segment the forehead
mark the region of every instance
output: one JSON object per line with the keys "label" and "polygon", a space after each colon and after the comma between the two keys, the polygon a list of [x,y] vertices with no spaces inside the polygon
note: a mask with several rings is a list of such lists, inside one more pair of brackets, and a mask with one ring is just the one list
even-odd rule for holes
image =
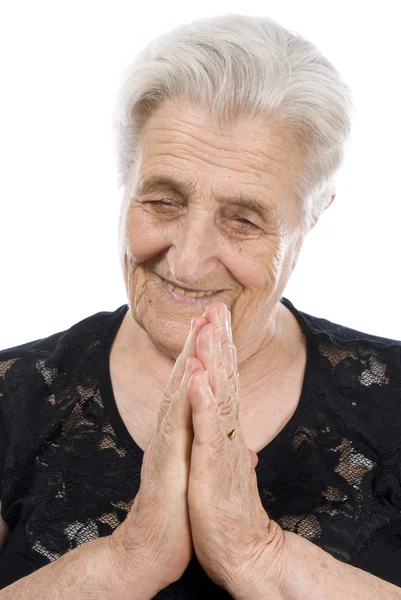
{"label": "forehead", "polygon": [[160,107],[146,120],[140,135],[141,146],[145,157],[150,158],[155,155],[169,154],[169,146],[172,154],[183,158],[186,152],[191,149],[195,152],[199,163],[203,160],[209,163],[209,167],[239,162],[243,169],[254,170],[262,174],[264,170],[273,172],[280,169],[296,172],[299,165],[302,161],[302,156],[291,133],[282,130],[274,129],[259,119],[242,119],[227,130],[222,131],[212,127],[205,114],[198,109],[187,105],[179,105],[169,102]]}
{"label": "forehead", "polygon": [[248,197],[257,198],[278,205],[294,195],[297,179],[302,167],[302,156],[292,137],[286,132],[274,130],[267,125],[255,120],[245,120],[239,121],[227,131],[219,131],[212,128],[205,114],[192,107],[166,103],[155,111],[145,123],[139,137],[141,160],[136,164],[135,190],[149,189],[148,182],[158,180],[177,180],[188,183],[186,191],[188,195],[198,189],[213,188],[215,195],[231,197],[246,192]]}

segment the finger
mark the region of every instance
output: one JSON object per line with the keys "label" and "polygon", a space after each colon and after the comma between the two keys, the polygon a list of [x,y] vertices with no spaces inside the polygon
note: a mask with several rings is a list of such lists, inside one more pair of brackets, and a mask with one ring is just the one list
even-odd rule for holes
{"label": "finger", "polygon": [[255,469],[258,463],[258,457],[256,452],[250,449],[248,449],[250,456],[252,467],[253,468]]}
{"label": "finger", "polygon": [[177,469],[176,473],[181,473],[182,461],[190,461],[193,436],[192,411],[187,392],[188,383],[191,376],[196,370],[204,367],[196,357],[191,357],[187,359],[181,386],[175,393],[171,395],[171,400],[163,419],[158,423],[157,434],[150,441],[150,445],[154,445],[153,459],[151,459],[152,453],[146,455],[146,463],[143,468],[156,480],[165,473],[172,473]]}
{"label": "finger", "polygon": [[[230,312],[225,304],[220,302],[208,306],[204,314],[212,324],[219,328],[220,334],[220,340],[224,366],[228,383],[228,390],[235,408],[238,420],[240,402],[239,393],[239,378],[236,349],[233,340],[231,326],[231,316]],[[218,393],[216,397],[219,406],[221,401]],[[209,307],[212,306],[213,310]]]}
{"label": "finger", "polygon": [[[201,446],[213,447],[218,450],[224,449],[226,444],[226,439],[222,428],[219,410],[209,383],[208,372],[199,370],[194,373],[190,378],[188,386],[188,395],[192,409],[192,416],[194,435],[194,445]],[[197,467],[202,466],[198,464]]]}
{"label": "finger", "polygon": [[185,371],[187,359],[196,356],[196,342],[199,331],[207,324],[208,320],[204,317],[197,317],[192,319],[191,324],[191,328],[185,345],[181,353],[175,363],[168,383],[162,397],[158,415],[157,431],[160,431],[160,426],[170,406],[172,396],[180,387]]}
{"label": "finger", "polygon": [[228,397],[228,391],[227,374],[225,368],[222,352],[219,329],[211,324],[207,324],[201,331],[198,336],[197,345],[197,357],[200,359],[208,373],[210,385],[222,416],[231,416],[231,404]]}
{"label": "finger", "polygon": [[205,326],[198,335],[197,350],[197,355],[204,365],[208,373],[210,385],[218,406],[220,416],[224,423],[224,428],[232,430],[236,425],[236,408],[230,396],[227,375],[222,354],[219,331],[210,324]]}
{"label": "finger", "polygon": [[188,397],[188,392],[187,390],[190,378],[194,372],[204,367],[197,357],[189,357],[186,362],[184,374],[180,386],[176,392],[172,395],[169,407],[161,426],[167,433],[174,433],[171,429],[184,431],[185,430],[192,430],[191,406]]}
{"label": "finger", "polygon": [[207,318],[210,323],[214,323],[217,327],[218,325],[218,321],[219,317],[218,314],[219,310],[225,306],[226,306],[223,302],[219,301],[215,301],[208,305],[205,310],[203,314],[203,316]]}
{"label": "finger", "polygon": [[208,322],[205,317],[194,317],[191,322],[191,328],[183,349],[176,361],[174,366],[167,386],[170,392],[173,393],[177,390],[181,383],[185,370],[187,358],[192,356],[196,356],[196,345],[197,337],[200,331]]}
{"label": "finger", "polygon": [[233,340],[231,326],[231,314],[225,304],[219,311],[220,320],[222,324],[220,330],[221,346],[224,365],[227,376],[228,392],[230,394],[232,403],[236,411],[237,419],[238,420],[240,402],[239,393],[239,378],[236,349]]}
{"label": "finger", "polygon": [[198,480],[208,480],[214,475],[221,476],[220,466],[226,468],[223,462],[228,460],[231,465],[233,461],[241,460],[242,453],[247,451],[248,458],[245,464],[254,469],[259,461],[255,451],[246,448],[245,440],[239,427],[237,429],[235,439],[229,439],[222,420],[220,416],[218,407],[208,381],[208,372],[199,370],[191,375],[188,386],[188,395],[192,409],[193,434],[194,433],[191,458],[191,476]]}

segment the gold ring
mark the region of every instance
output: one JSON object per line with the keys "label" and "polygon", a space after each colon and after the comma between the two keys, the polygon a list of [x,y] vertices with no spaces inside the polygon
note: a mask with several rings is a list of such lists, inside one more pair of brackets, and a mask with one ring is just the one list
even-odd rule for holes
{"label": "gold ring", "polygon": [[233,439],[234,435],[235,436],[236,431],[234,428],[233,430],[228,433],[227,432],[227,437],[230,437],[228,438]]}

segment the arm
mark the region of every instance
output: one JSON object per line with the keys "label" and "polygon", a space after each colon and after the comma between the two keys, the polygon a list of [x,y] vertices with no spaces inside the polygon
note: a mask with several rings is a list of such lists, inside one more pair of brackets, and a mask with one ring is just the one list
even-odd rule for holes
{"label": "arm", "polygon": [[[264,600],[268,597],[272,600],[336,600],[401,600],[401,588],[379,578],[363,570],[341,562],[311,542],[296,534],[286,531],[282,553],[277,561],[278,569],[271,564],[259,565],[256,571],[248,573],[246,577],[232,594],[236,600]],[[262,573],[267,574],[264,578]]]}
{"label": "arm", "polygon": [[4,545],[7,537],[9,528],[8,527],[7,523],[5,522],[1,516],[1,511],[2,503],[0,499],[0,552]]}
{"label": "arm", "polygon": [[138,563],[133,562],[129,573],[118,571],[120,565],[116,565],[111,546],[111,536],[94,540],[69,552],[54,562],[17,581],[0,591],[0,600],[38,600],[69,600],[73,598],[77,600],[147,600],[153,598],[159,590],[149,580],[145,565],[140,560],[141,552],[138,547]]}

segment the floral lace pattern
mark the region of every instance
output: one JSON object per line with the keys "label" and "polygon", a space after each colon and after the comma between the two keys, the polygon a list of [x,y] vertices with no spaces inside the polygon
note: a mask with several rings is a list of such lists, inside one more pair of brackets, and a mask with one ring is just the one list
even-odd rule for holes
{"label": "floral lace pattern", "polygon": [[[61,333],[0,352],[0,462],[2,515],[11,529],[0,560],[0,588],[87,542],[109,534],[126,518],[139,488],[143,452],[129,435],[115,405],[109,377],[108,358],[111,344],[128,307],[124,305],[113,312],[97,313]],[[297,311],[287,299],[281,299],[300,321],[308,343],[308,359],[300,402],[292,418],[272,442],[258,453],[257,477],[261,500],[268,514],[286,530],[299,534],[343,561],[353,563],[385,532],[394,531],[401,535],[401,342],[368,335]],[[156,598],[198,598],[194,590],[212,590],[218,597],[230,597],[206,577],[195,557],[181,579],[158,594]],[[10,573],[9,566],[17,554],[21,567]]]}

